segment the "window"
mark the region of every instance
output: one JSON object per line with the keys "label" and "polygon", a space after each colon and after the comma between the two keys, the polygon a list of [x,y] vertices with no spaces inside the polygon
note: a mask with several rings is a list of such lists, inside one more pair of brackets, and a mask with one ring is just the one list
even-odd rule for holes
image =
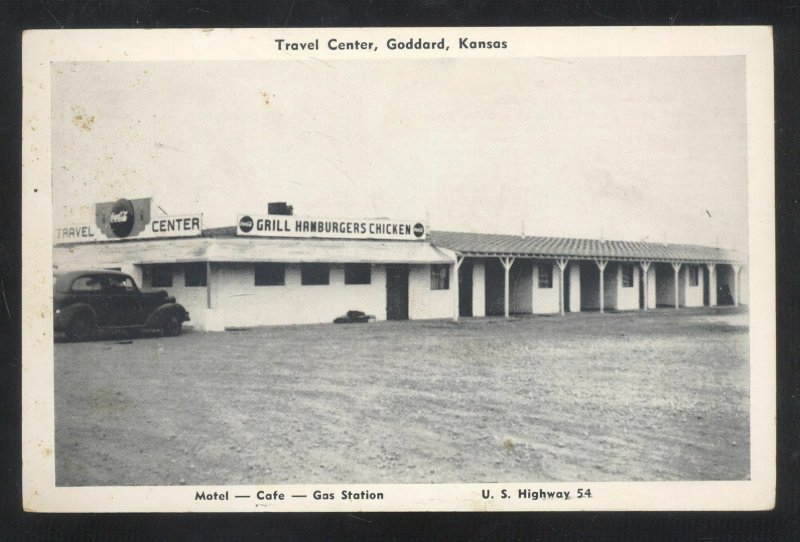
{"label": "window", "polygon": [[345,264],[344,268],[345,284],[348,285],[365,285],[371,283],[371,264]]}
{"label": "window", "polygon": [[109,276],[106,278],[107,282],[107,290],[112,293],[131,293],[136,291],[133,281],[130,277],[124,276]]}
{"label": "window", "polygon": [[270,263],[255,263],[255,286],[279,286],[285,284],[285,263]]}
{"label": "window", "polygon": [[689,265],[688,268],[689,282],[689,286],[695,287],[699,285],[699,270],[698,266],[694,265]]}
{"label": "window", "polygon": [[621,264],[622,287],[634,287],[634,268],[633,264]]}
{"label": "window", "polygon": [[100,279],[96,277],[88,276],[84,276],[86,277],[81,277],[75,280],[72,285],[72,291],[77,292],[95,292],[100,291],[102,287],[102,283]]}
{"label": "window", "polygon": [[553,265],[546,263],[538,263],[538,287],[546,289],[547,288],[552,288],[553,284]]}
{"label": "window", "polygon": [[325,263],[305,263],[301,265],[301,285],[329,285],[329,264]]}
{"label": "window", "polygon": [[438,264],[436,265],[431,265],[431,290],[445,290],[449,289],[449,265],[445,264]]}
{"label": "window", "polygon": [[205,262],[197,262],[195,263],[188,263],[184,265],[185,279],[185,287],[207,287],[207,267]]}
{"label": "window", "polygon": [[171,265],[167,264],[163,264],[159,265],[154,265],[149,267],[150,279],[150,285],[153,287],[157,287],[161,288],[173,286],[173,270]]}

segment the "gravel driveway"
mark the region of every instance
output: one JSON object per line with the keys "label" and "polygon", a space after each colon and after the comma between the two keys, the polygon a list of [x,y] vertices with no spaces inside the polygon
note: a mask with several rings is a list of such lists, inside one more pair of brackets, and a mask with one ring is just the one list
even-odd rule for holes
{"label": "gravel driveway", "polygon": [[178,338],[109,339],[85,343],[55,344],[56,472],[58,485],[140,485],[298,483],[434,483],[533,481],[736,480],[749,478],[749,402],[748,333],[746,312],[725,309],[686,309],[627,313],[493,319],[275,327],[220,333],[189,332]]}

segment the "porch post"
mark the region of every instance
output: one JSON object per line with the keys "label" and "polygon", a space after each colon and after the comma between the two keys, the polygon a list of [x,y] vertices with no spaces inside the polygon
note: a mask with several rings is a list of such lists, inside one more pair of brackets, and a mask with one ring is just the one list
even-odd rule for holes
{"label": "porch post", "polygon": [[644,296],[644,300],[642,310],[647,311],[648,307],[649,299],[648,282],[648,271],[651,265],[651,261],[644,260],[640,262],[640,266],[642,273],[643,288]]}
{"label": "porch post", "polygon": [[509,317],[509,294],[510,290],[509,286],[509,279],[510,269],[516,259],[513,257],[500,257],[500,261],[504,268],[504,315],[507,320]]}
{"label": "porch post", "polygon": [[608,261],[607,259],[596,259],[594,260],[599,270],[599,309],[600,313],[604,313],[604,271],[607,265]]}
{"label": "porch post", "polygon": [[739,303],[739,283],[740,273],[742,266],[738,264],[734,264],[733,266],[734,273],[733,294],[734,306],[738,307]]}
{"label": "porch post", "polygon": [[717,284],[715,272],[716,263],[705,263],[709,273],[708,287],[709,291],[709,306],[712,307],[716,306],[718,302],[717,295]]}
{"label": "porch post", "polygon": [[560,314],[563,316],[565,313],[565,287],[564,283],[565,277],[565,269],[569,260],[566,258],[556,259],[556,262],[560,271],[559,292],[560,300]]}
{"label": "porch post", "polygon": [[453,321],[458,322],[460,314],[460,278],[459,271],[462,264],[464,260],[464,256],[457,255],[456,261],[454,265],[455,275],[454,279],[455,285],[454,291],[455,293],[454,306]]}
{"label": "porch post", "polygon": [[674,308],[677,310],[679,307],[679,271],[682,265],[680,262],[672,262],[671,264],[674,270],[674,285],[675,289],[674,294]]}
{"label": "porch post", "polygon": [[206,287],[207,295],[207,308],[210,309],[212,308],[212,279],[210,262],[206,260],[206,279],[207,283]]}

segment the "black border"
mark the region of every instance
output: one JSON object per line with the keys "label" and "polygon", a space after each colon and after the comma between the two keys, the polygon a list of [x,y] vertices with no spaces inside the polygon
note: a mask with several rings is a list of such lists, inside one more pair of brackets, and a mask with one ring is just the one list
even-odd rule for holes
{"label": "black border", "polygon": [[[242,540],[351,538],[356,540],[437,538],[467,540],[523,539],[662,540],[800,540],[798,477],[800,457],[800,349],[798,317],[800,313],[798,234],[800,227],[800,118],[797,99],[800,92],[800,8],[796,1],[744,2],[640,0],[613,4],[610,0],[530,1],[472,0],[460,3],[446,0],[361,0],[342,4],[331,0],[302,1],[122,0],[8,0],[0,8],[0,135],[2,150],[0,157],[0,277],[9,312],[0,298],[0,454],[0,540],[154,540],[190,539]],[[664,26],[681,25],[773,25],[775,54],[777,294],[778,304],[777,373],[778,395],[778,488],[776,509],[770,512],[722,513],[424,513],[306,514],[30,514],[21,510],[20,286],[21,94],[21,31],[34,28],[119,28],[401,26],[591,26],[636,25]]]}

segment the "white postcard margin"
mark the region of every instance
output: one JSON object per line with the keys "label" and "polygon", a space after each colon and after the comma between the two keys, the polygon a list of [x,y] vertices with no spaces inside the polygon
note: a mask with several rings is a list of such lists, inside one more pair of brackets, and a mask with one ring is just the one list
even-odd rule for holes
{"label": "white postcard margin", "polygon": [[[307,29],[37,30],[23,33],[22,216],[22,407],[23,509],[44,512],[366,511],[437,511],[762,510],[774,507],[776,466],[776,398],[773,76],[772,35],[770,27],[728,27],[477,28]],[[264,501],[255,507],[253,501],[207,502],[194,500],[195,490],[252,490],[311,491],[312,486],[235,486],[55,487],[52,277],[51,95],[50,62],[93,61],[125,62],[148,61],[258,60],[280,58],[358,58],[366,54],[356,51],[277,52],[273,40],[283,38],[297,41],[332,38],[384,42],[388,37],[456,40],[466,35],[473,39],[502,39],[513,45],[506,49],[435,52],[387,51],[368,52],[369,58],[624,57],[745,55],[746,59],[749,199],[750,365],[751,480],[727,482],[663,482],[371,485],[325,484],[325,491],[368,489],[386,494],[381,501]],[[480,489],[513,491],[528,488],[577,493],[578,489],[592,488],[593,498],[560,500],[481,499]]]}

